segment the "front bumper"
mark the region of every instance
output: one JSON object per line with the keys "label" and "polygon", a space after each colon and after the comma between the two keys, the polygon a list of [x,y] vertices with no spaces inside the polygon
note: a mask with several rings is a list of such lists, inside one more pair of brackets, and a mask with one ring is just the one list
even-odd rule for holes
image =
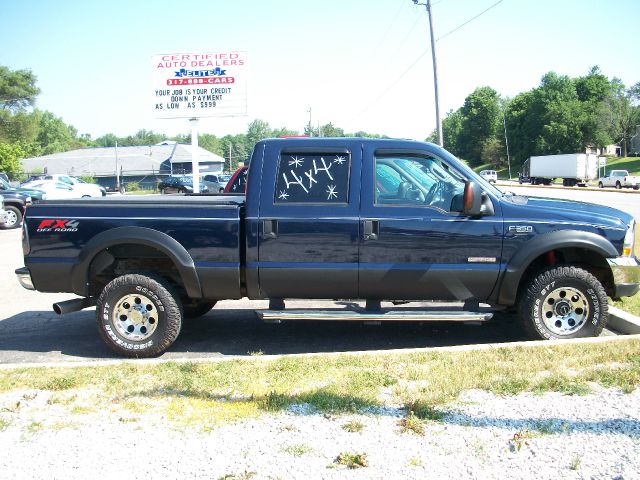
{"label": "front bumper", "polygon": [[7,221],[7,213],[4,209],[0,209],[0,226],[4,225]]}
{"label": "front bumper", "polygon": [[29,290],[35,290],[29,269],[26,267],[21,267],[23,268],[16,269],[15,272],[18,280],[22,287]]}
{"label": "front bumper", "polygon": [[633,296],[640,290],[640,264],[636,258],[632,257],[618,257],[606,259],[613,274],[614,288],[614,299],[618,299],[625,296]]}

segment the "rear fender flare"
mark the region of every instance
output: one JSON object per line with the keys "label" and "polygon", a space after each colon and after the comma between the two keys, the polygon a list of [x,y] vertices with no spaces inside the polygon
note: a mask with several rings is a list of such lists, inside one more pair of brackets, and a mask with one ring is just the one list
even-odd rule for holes
{"label": "rear fender flare", "polygon": [[524,273],[533,261],[541,255],[547,252],[564,248],[581,248],[592,252],[606,258],[617,257],[619,254],[611,242],[605,238],[595,233],[573,230],[562,230],[539,235],[524,244],[510,260],[507,266],[498,290],[497,303],[501,305],[514,305],[517,300],[517,293]]}
{"label": "rear fender flare", "polygon": [[202,298],[202,291],[193,260],[185,248],[173,238],[166,234],[155,230],[143,227],[117,227],[98,234],[89,241],[82,250],[78,258],[78,262],[72,272],[72,288],[77,295],[88,296],[89,292],[89,269],[92,262],[100,252],[110,247],[123,244],[137,244],[152,247],[167,255],[176,267],[183,283],[188,296],[192,298]]}

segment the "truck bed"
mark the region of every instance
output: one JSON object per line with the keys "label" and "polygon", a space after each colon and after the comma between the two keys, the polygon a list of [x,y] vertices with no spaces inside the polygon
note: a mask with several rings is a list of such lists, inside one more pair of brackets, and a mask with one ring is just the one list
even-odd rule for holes
{"label": "truck bed", "polygon": [[[95,199],[53,200],[40,202],[30,208],[26,220],[30,253],[25,261],[37,290],[49,292],[72,292],[84,296],[88,295],[85,277],[91,268],[97,268],[94,261],[99,253],[104,251],[117,258],[126,258],[130,264],[138,258],[151,256],[168,257],[174,264],[186,285],[190,296],[209,299],[241,297],[240,275],[241,253],[240,220],[245,201],[243,196],[227,195],[151,195],[147,196],[117,196]],[[197,275],[196,279],[183,278],[192,276],[188,272],[195,269]],[[132,243],[127,247],[128,238]],[[140,246],[141,238],[145,246]]]}

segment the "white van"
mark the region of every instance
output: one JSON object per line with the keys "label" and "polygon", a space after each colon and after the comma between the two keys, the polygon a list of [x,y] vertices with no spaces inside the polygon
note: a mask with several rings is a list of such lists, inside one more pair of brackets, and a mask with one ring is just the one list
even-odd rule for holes
{"label": "white van", "polygon": [[497,174],[495,170],[483,170],[479,173],[484,179],[491,183],[496,183],[497,179]]}

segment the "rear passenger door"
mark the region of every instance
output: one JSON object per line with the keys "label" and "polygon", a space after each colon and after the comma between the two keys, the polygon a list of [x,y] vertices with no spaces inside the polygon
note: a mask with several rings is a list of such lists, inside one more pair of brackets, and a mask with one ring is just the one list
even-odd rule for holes
{"label": "rear passenger door", "polygon": [[342,140],[321,142],[315,146],[295,146],[296,142],[269,142],[264,154],[258,235],[258,274],[262,296],[270,298],[355,298],[358,292],[359,194],[361,147],[358,142]]}

